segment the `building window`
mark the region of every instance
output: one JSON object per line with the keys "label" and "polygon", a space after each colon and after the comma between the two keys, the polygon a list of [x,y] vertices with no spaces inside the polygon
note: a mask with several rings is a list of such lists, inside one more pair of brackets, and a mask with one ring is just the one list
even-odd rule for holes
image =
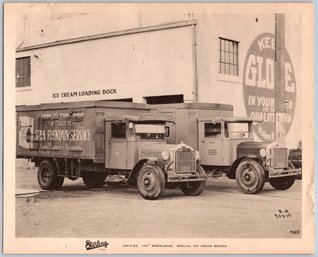
{"label": "building window", "polygon": [[239,75],[239,69],[238,50],[238,46],[239,42],[219,37],[219,73],[237,76]]}
{"label": "building window", "polygon": [[184,102],[184,98],[183,95],[160,95],[162,96],[157,96],[145,97],[147,104],[163,104],[178,103],[182,103]]}
{"label": "building window", "polygon": [[104,101],[109,101],[124,102],[133,102],[133,99],[131,98],[123,98],[121,99],[115,99],[106,100]]}
{"label": "building window", "polygon": [[24,57],[22,58],[16,58],[16,87],[19,88],[26,87],[30,87],[31,85],[31,61],[30,57]]}

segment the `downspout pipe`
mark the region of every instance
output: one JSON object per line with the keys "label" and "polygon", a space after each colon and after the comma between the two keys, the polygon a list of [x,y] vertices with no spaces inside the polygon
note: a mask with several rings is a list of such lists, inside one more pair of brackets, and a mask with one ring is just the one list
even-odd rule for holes
{"label": "downspout pipe", "polygon": [[195,22],[191,25],[192,35],[192,52],[193,70],[193,93],[192,91],[193,97],[193,101],[195,102],[199,102],[199,94],[198,83],[197,64],[197,48],[196,29],[196,22]]}

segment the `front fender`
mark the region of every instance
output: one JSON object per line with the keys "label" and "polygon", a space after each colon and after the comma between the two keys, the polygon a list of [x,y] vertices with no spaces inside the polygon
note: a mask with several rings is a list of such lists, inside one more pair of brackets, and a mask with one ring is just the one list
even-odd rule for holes
{"label": "front fender", "polygon": [[136,186],[137,184],[137,179],[139,170],[141,169],[148,160],[146,159],[144,159],[139,161],[138,160],[137,165],[136,163],[134,167],[131,171],[127,176],[128,178],[127,183],[132,186]]}
{"label": "front fender", "polygon": [[246,158],[252,159],[256,161],[263,166],[259,158],[255,155],[252,155],[248,156],[244,156],[240,157],[233,162],[231,167],[227,173],[226,176],[230,179],[235,179],[236,177],[236,170],[240,162]]}
{"label": "front fender", "polygon": [[148,157],[146,158],[147,162],[147,163],[151,164],[155,164],[158,163],[159,158],[157,157],[155,157],[151,156],[153,157]]}
{"label": "front fender", "polygon": [[162,168],[162,164],[161,166],[160,163],[157,157],[148,157],[150,158],[140,160],[136,163],[134,167],[131,171],[127,176],[128,177],[127,182],[128,184],[132,186],[136,186],[137,184],[137,182],[138,174],[141,168],[146,164],[156,165]]}

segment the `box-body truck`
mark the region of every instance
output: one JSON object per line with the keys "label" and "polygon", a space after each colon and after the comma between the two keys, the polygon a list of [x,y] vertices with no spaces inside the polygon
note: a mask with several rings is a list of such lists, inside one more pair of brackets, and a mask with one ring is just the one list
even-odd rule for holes
{"label": "box-body truck", "polygon": [[16,152],[17,158],[26,158],[33,162],[38,169],[37,175],[39,184],[42,189],[49,190],[60,189],[65,178],[73,180],[81,177],[86,185],[91,188],[102,187],[105,183],[106,176],[114,174],[124,174],[127,183],[137,187],[143,198],[153,200],[159,198],[162,194],[164,189],[178,185],[184,194],[193,196],[198,195],[204,190],[207,178],[204,171],[198,162],[200,154],[187,144],[167,144],[165,136],[165,127],[168,121],[160,118],[143,118],[141,114],[150,112],[150,106],[145,104],[101,101],[89,101],[85,102],[63,103],[44,104],[31,106],[17,106],[17,139]]}
{"label": "box-body truck", "polygon": [[224,174],[231,179],[236,179],[238,185],[244,193],[255,194],[262,190],[265,182],[269,182],[276,190],[285,190],[289,188],[294,184],[295,178],[301,174],[301,169],[295,169],[293,164],[288,160],[288,149],[283,145],[276,142],[254,142],[252,129],[253,123],[260,121],[245,117],[233,117],[233,106],[229,105],[208,103],[183,103],[181,104],[172,104],[152,105],[152,112],[161,115],[165,115],[175,122],[175,125],[170,125],[166,128],[167,143],[174,143],[182,141],[200,152],[200,163],[207,173],[218,174]]}

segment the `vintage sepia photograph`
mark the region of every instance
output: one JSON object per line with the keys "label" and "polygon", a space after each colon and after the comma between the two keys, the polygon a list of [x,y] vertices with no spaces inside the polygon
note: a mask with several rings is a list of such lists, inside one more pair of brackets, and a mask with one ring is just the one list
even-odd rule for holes
{"label": "vintage sepia photograph", "polygon": [[4,249],[5,253],[81,253],[88,254],[160,253],[313,253],[313,221],[313,8],[312,4],[175,4],[46,3],[6,3],[4,9],[4,72],[5,100]]}

